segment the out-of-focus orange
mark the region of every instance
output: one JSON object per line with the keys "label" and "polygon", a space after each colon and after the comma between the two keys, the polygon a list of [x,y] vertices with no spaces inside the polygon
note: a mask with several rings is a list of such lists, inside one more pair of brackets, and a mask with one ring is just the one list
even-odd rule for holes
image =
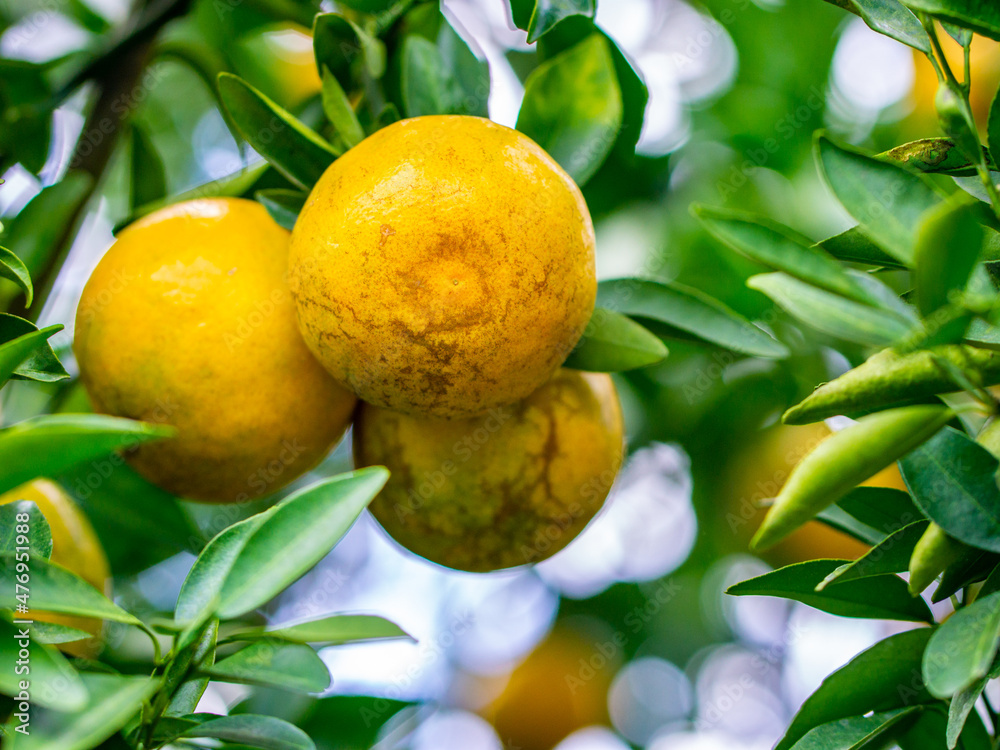
{"label": "out-of-focus orange", "polygon": [[[36,504],[49,525],[52,539],[51,561],[74,573],[104,593],[110,595],[110,569],[105,553],[95,532],[88,519],[59,485],[47,479],[37,479],[0,495],[0,505],[26,499]],[[99,650],[100,621],[95,619],[31,611],[27,617],[37,621],[63,625],[90,633],[94,638],[61,644],[59,648],[76,656],[93,658]]]}
{"label": "out-of-focus orange", "polygon": [[[776,496],[794,466],[832,432],[823,421],[811,425],[793,426],[780,424],[766,429],[741,452],[730,465],[722,485],[727,508],[726,517],[729,526],[742,542],[747,542],[763,519],[766,509],[759,504]],[[771,564],[782,565],[816,558],[856,558],[869,550],[868,546],[822,523],[814,521],[805,525],[763,555]],[[906,490],[898,469],[894,463],[866,481],[862,485],[890,487]]]}
{"label": "out-of-focus orange", "polygon": [[[1000,82],[1000,43],[976,35],[971,46],[970,64],[972,86],[970,93],[970,102],[975,119],[981,129],[985,127],[991,102]],[[936,123],[935,99],[938,88],[938,79],[933,67],[924,54],[914,49],[915,69],[915,78],[913,90],[914,104],[914,118],[929,124]],[[958,79],[962,81],[964,61],[963,49],[939,27],[938,35],[948,63]]]}
{"label": "out-of-focus orange", "polygon": [[511,750],[550,750],[571,733],[586,726],[608,723],[607,693],[613,677],[621,661],[620,647],[607,638],[600,636],[589,638],[574,629],[563,626],[557,628],[513,672],[506,687],[497,699],[481,713],[492,722],[505,747]]}
{"label": "out-of-focus orange", "polygon": [[283,106],[290,107],[301,103],[321,90],[322,83],[315,62],[312,45],[312,37],[308,30],[296,24],[288,23],[268,27],[243,37],[234,47],[232,54],[237,72],[250,81],[265,94]]}

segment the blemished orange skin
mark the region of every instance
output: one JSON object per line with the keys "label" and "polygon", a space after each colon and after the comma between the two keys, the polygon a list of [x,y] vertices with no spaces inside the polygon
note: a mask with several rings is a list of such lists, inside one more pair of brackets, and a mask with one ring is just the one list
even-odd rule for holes
{"label": "blemished orange skin", "polygon": [[474,416],[527,397],[554,373],[579,339],[592,313],[596,294],[593,226],[582,195],[570,177],[535,143],[516,131],[480,118],[464,116],[428,116],[397,122],[376,132],[334,162],[313,189],[294,227],[290,260],[290,286],[296,301],[300,328],[308,346],[334,377],[368,403],[408,413],[453,417]]}
{"label": "blemished orange skin", "polygon": [[345,432],[356,400],[327,374],[301,341],[286,280],[289,233],[274,222],[263,207],[249,200],[222,198],[188,201],[157,211],[126,228],[98,265],[85,288],[78,308],[74,347],[84,385],[97,411],[176,426],[177,436],[138,448],[128,456],[131,464],[148,480],[182,497],[204,501],[239,502],[273,492],[316,465]]}
{"label": "blemished orange skin", "polygon": [[431,561],[454,569],[483,572],[538,562],[556,553],[573,540],[601,508],[623,460],[623,419],[616,391],[611,376],[563,369],[528,398],[512,406],[498,407],[485,416],[461,419],[412,416],[363,404],[356,418],[354,436],[355,461],[358,466],[385,465],[390,471],[389,483],[368,507],[387,533],[402,546]]}
{"label": "blemished orange skin", "polygon": [[[49,525],[52,541],[51,561],[74,573],[110,597],[111,576],[108,561],[103,548],[89,520],[59,485],[47,479],[36,479],[0,495],[0,506],[16,501],[27,500],[35,503]],[[43,612],[30,611],[26,617],[31,620],[63,625],[90,633],[95,638],[58,644],[59,648],[76,656],[92,658],[99,652],[102,623],[97,619]]]}

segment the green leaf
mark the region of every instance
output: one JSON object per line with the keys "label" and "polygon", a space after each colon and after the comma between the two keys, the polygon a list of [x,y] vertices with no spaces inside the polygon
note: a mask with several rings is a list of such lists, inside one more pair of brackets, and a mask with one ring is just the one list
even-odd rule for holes
{"label": "green leaf", "polygon": [[325,114],[349,149],[361,142],[365,136],[364,130],[361,126],[346,94],[338,81],[328,68],[324,68],[322,79],[322,101]]}
{"label": "green leaf", "polygon": [[912,264],[916,233],[922,215],[941,200],[932,187],[919,176],[895,164],[890,164],[856,150],[836,145],[828,138],[822,135],[816,139],[816,157],[823,178],[849,214],[858,221],[863,231],[895,258],[908,266]]}
{"label": "green leaf", "polygon": [[999,91],[995,94],[989,111],[987,125],[987,139],[990,155],[1000,155],[1000,89]]}
{"label": "green leaf", "polygon": [[817,519],[872,546],[879,544],[896,531],[922,518],[921,514],[906,492],[891,488],[861,486],[852,490],[834,505],[825,509],[818,514]]}
{"label": "green leaf", "polygon": [[338,155],[334,147],[284,109],[237,76],[227,73],[221,73],[218,80],[220,96],[240,135],[285,177],[302,189],[310,189]]}
{"label": "green leaf", "polygon": [[966,435],[952,428],[947,428],[899,462],[901,473],[916,503],[924,513],[949,535],[962,542],[981,549],[1000,552],[1000,493],[995,478],[998,467],[997,458]]}
{"label": "green leaf", "polygon": [[313,27],[313,44],[317,67],[320,72],[326,68],[332,72],[345,91],[351,91],[354,84],[351,72],[354,67],[362,68],[371,78],[379,78],[384,74],[386,61],[384,45],[342,15],[335,13],[320,13],[315,16]]}
{"label": "green leaf", "polygon": [[947,698],[986,676],[990,669],[1000,641],[1000,592],[996,592],[957,611],[936,630],[930,640],[923,657],[922,668],[923,679],[929,691],[937,697]]}
{"label": "green leaf", "polygon": [[788,750],[812,728],[835,720],[865,714],[870,711],[881,712],[922,703],[931,700],[920,679],[921,658],[925,646],[933,631],[927,628],[920,628],[890,636],[860,654],[825,679],[820,686],[802,705],[774,750]]}
{"label": "green leaf", "polygon": [[788,424],[806,424],[838,415],[851,415],[903,404],[939,394],[953,392],[960,389],[940,366],[938,360],[943,359],[965,372],[979,372],[985,385],[995,384],[1000,376],[1000,353],[959,345],[942,345],[931,349],[901,354],[892,349],[886,349],[870,357],[866,362],[835,379],[818,387],[812,394],[784,414],[783,421]]}
{"label": "green leaf", "polygon": [[978,213],[973,199],[962,201],[949,201],[934,207],[925,215],[918,229],[914,257],[913,280],[917,307],[925,318],[949,303],[951,294],[965,288],[978,259],[984,238],[983,231],[978,220]]}
{"label": "green leaf", "polygon": [[18,256],[6,248],[0,247],[0,276],[13,282],[25,293],[25,307],[30,307],[33,300],[33,288],[28,270]]}
{"label": "green leaf", "polygon": [[131,128],[131,177],[130,182],[131,200],[130,204],[133,209],[163,198],[167,193],[165,167],[150,137],[141,126],[133,124]]}
{"label": "green leaf", "polygon": [[173,435],[173,428],[109,416],[89,414],[40,415],[0,431],[0,465],[6,468],[0,478],[0,493],[5,492],[31,479],[41,476],[54,476],[79,463],[103,456],[114,450]]}
{"label": "green leaf", "polygon": [[779,358],[788,356],[788,349],[764,331],[718,301],[699,291],[679,284],[666,284],[649,280],[626,278],[601,282],[598,286],[597,306],[627,315],[657,321],[711,343],[751,356]]}
{"label": "green leaf", "polygon": [[910,596],[905,580],[893,575],[881,575],[830,584],[818,592],[815,588],[838,568],[848,562],[844,560],[822,559],[793,564],[738,583],[728,588],[726,594],[739,596],[752,595],[780,597],[797,601],[838,616],[924,622],[933,622],[933,617],[924,600]]}
{"label": "green leaf", "polygon": [[[912,723],[894,737],[896,742],[901,750],[939,750],[947,745],[947,718],[944,705],[935,704],[926,707]],[[966,725],[960,737],[958,746],[963,750],[992,750],[993,744],[978,715],[974,713],[969,716]]]}
{"label": "green leaf", "polygon": [[182,732],[177,738],[212,738],[255,748],[263,748],[267,750],[315,750],[315,746],[311,739],[300,729],[289,723],[275,717],[249,714],[240,714],[207,720]]}
{"label": "green leaf", "polygon": [[308,196],[306,192],[283,189],[268,189],[257,191],[253,197],[266,208],[273,219],[281,226],[291,231]]}
{"label": "green leaf", "polygon": [[324,618],[274,627],[237,631],[232,637],[237,640],[262,639],[273,639],[297,643],[321,643],[327,645],[336,645],[361,641],[403,638],[414,639],[397,625],[382,617],[371,615],[333,615]]}
{"label": "green leaf", "polygon": [[915,714],[922,710],[919,705],[866,716],[858,716],[840,719],[816,727],[810,730],[793,746],[793,750],[858,750],[883,737],[899,724],[913,719]]}
{"label": "green leaf", "polygon": [[437,46],[448,70],[452,71],[458,88],[459,98],[457,105],[457,113],[483,117],[488,117],[488,103],[490,92],[490,75],[488,62],[476,56],[459,34],[454,29],[448,19],[444,18],[437,39]]}
{"label": "green leaf", "polygon": [[[34,502],[27,500],[17,500],[0,506],[0,552],[14,553],[17,547],[27,547],[31,559],[43,558],[47,559],[51,556],[52,548],[51,530],[45,517]],[[20,515],[23,520],[17,520]]]}
{"label": "green leaf", "polygon": [[820,242],[816,246],[821,248],[835,258],[848,262],[895,268],[905,267],[902,263],[886,253],[868,237],[857,226]]}
{"label": "green leaf", "polygon": [[949,749],[955,748],[968,718],[990,679],[994,679],[1000,676],[1000,664],[993,667],[987,675],[955,694],[949,705],[948,721],[946,734],[947,744]]}
{"label": "green leaf", "polygon": [[517,129],[531,138],[550,154],[579,185],[583,185],[601,165],[613,146],[622,123],[623,111],[622,98],[608,41],[600,34],[593,34],[582,41],[539,65],[526,80],[524,97],[517,121]]}
{"label": "green leaf", "polygon": [[968,548],[959,559],[950,565],[943,573],[939,584],[933,593],[931,599],[933,603],[944,601],[966,586],[986,579],[1000,562],[1000,555],[986,552],[973,548]]}
{"label": "green leaf", "polygon": [[[77,673],[69,664],[59,651],[35,640],[29,626],[11,623],[0,617],[0,692],[7,696],[17,696],[20,691],[20,682],[27,679],[30,683],[29,692],[32,705],[66,711],[77,711],[87,703],[87,692]],[[17,661],[23,661],[20,651],[24,648],[28,648],[27,665],[31,672],[17,672]]]}
{"label": "green leaf", "polygon": [[960,27],[967,28],[995,40],[1000,40],[1000,7],[991,0],[905,0],[905,4],[912,9],[929,13],[944,21],[948,21]]}
{"label": "green leaf", "polygon": [[[210,667],[215,664],[215,659],[219,624],[218,620],[212,620],[208,624],[197,641],[188,649],[172,661],[164,677],[167,688],[174,687],[179,679],[188,674],[188,669],[192,663],[200,665],[202,669]],[[198,676],[186,680],[177,685],[169,704],[164,712],[165,716],[182,716],[195,710],[209,683],[209,678],[202,676]]]}
{"label": "green leaf", "polygon": [[182,584],[175,609],[175,620],[179,622],[198,621],[216,603],[226,579],[237,557],[251,536],[276,510],[276,506],[268,510],[231,525],[215,536],[206,546],[199,555]]}
{"label": "green leaf", "polygon": [[[139,626],[140,621],[116,605],[90,584],[64,568],[41,558],[35,558],[28,563],[30,582],[29,607],[34,610],[96,618]],[[18,587],[18,564],[13,553],[0,553],[0,582],[3,586],[0,596],[0,607],[16,610],[18,604],[17,593],[24,593],[24,586]]]}
{"label": "green leaf", "polygon": [[47,644],[59,644],[88,639],[93,637],[91,633],[64,625],[35,621],[31,626],[33,639],[37,642]]}
{"label": "green leaf", "polygon": [[228,682],[280,687],[286,689],[311,693],[321,692],[329,687],[330,677],[327,667],[314,650],[306,645],[275,640],[262,640],[253,643],[218,662],[204,671],[210,677]]}
{"label": "green leaf", "polygon": [[848,7],[856,12],[870,28],[895,40],[921,51],[929,54],[931,50],[930,38],[915,15],[898,0],[840,0]]}
{"label": "green leaf", "polygon": [[548,32],[558,23],[567,17],[579,15],[593,18],[596,11],[596,5],[595,0],[536,0],[534,10],[530,18],[527,30],[528,34],[527,38],[528,44],[533,43]]}
{"label": "green leaf", "polygon": [[30,274],[35,275],[44,267],[50,255],[56,251],[56,243],[63,235],[80,205],[90,194],[93,181],[89,175],[79,172],[70,172],[60,181],[42,189],[8,224],[3,235],[3,244],[19,257]]}
{"label": "green leaf", "polygon": [[0,386],[9,378],[20,380],[32,380],[42,382],[55,382],[69,377],[47,340],[64,328],[60,323],[40,330],[28,321],[16,316],[0,312],[0,376]]}
{"label": "green leaf", "polygon": [[92,522],[108,558],[113,572],[117,575],[133,575],[182,551],[196,552],[204,545],[204,538],[176,497],[147,481],[126,464],[123,455],[114,453],[105,457],[79,464],[58,476],[61,482],[72,494]]}
{"label": "green leaf", "polygon": [[388,472],[383,467],[371,467],[336,476],[303,489],[284,500],[250,537],[236,558],[222,588],[218,613],[223,620],[236,617],[263,605],[308,571],[332,549],[388,480]]}
{"label": "green leaf", "polygon": [[692,210],[694,214],[711,234],[736,252],[800,280],[834,293],[868,304],[873,302],[865,289],[845,271],[843,266],[804,236],[785,226],[747,212],[719,209],[695,205]]}
{"label": "green leaf", "polygon": [[851,580],[879,575],[904,572],[908,570],[911,553],[929,524],[928,520],[921,520],[908,525],[891,534],[876,546],[854,561],[840,567],[827,576],[818,586],[818,591],[835,582],[842,583]]}
{"label": "green leaf", "polygon": [[845,496],[848,492],[928,439],[941,429],[955,415],[948,408],[936,405],[920,405],[879,412],[862,418],[855,424],[824,439],[793,468],[751,543],[754,548],[761,549],[773,545],[809,520],[821,510]]}
{"label": "green leaf", "polygon": [[861,304],[821,289],[779,272],[752,276],[747,281],[747,286],[764,293],[792,315],[815,329],[844,340],[864,345],[882,346],[887,345],[906,335],[911,329],[910,323],[898,315],[890,311]]}
{"label": "green leaf", "polygon": [[624,315],[602,308],[596,308],[580,340],[563,365],[568,368],[596,372],[613,372],[626,371],[654,364],[666,358],[668,351],[662,341],[647,329]]}
{"label": "green leaf", "polygon": [[451,114],[457,112],[457,104],[461,97],[457,82],[445,62],[437,46],[422,36],[410,35],[404,40],[402,52],[401,90],[403,108],[408,118],[439,114]]}
{"label": "green leaf", "polygon": [[13,732],[14,718],[6,726],[12,750],[87,750],[94,748],[124,726],[140,709],[143,703],[153,695],[159,684],[157,680],[146,677],[124,677],[110,674],[84,673],[79,675],[89,696],[86,706],[74,711],[34,710],[31,715],[30,734],[24,735]]}
{"label": "green leaf", "polygon": [[[932,137],[903,144],[878,155],[876,158],[899,164],[917,172],[947,174],[953,176],[972,176],[976,174],[976,166],[951,139],[941,137]],[[991,169],[997,169],[986,151],[987,161]]]}

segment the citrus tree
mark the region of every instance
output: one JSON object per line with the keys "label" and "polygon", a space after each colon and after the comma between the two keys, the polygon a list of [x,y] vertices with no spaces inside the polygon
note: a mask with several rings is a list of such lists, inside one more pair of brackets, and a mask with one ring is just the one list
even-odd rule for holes
{"label": "citrus tree", "polygon": [[[752,544],[763,551],[814,517],[872,548],[858,559],[803,561],[735,585],[728,593],[787,597],[837,615],[926,623],[880,642],[828,678],[800,710],[779,747],[843,748],[894,742],[905,748],[991,747],[997,727],[973,710],[994,670],[1000,624],[1000,494],[996,482],[1000,437],[992,386],[1000,380],[996,282],[1000,205],[991,148],[1000,148],[1000,104],[982,135],[971,110],[970,49],[974,34],[1000,39],[1000,12],[974,0],[846,0],[835,4],[930,59],[939,79],[940,134],[871,154],[819,132],[813,147],[819,173],[857,227],[819,242],[764,216],[700,203],[692,211],[706,231],[750,266],[750,298],[728,287],[741,273],[703,273],[704,289],[670,280],[662,268],[594,284],[592,219],[658,188],[665,162],[635,154],[649,94],[635,65],[595,20],[595,3],[511,0],[508,16],[534,47],[515,62],[525,90],[514,132],[485,123],[491,81],[488,63],[437,2],[344,0],[335,11],[285,0],[139,2],[131,16],[115,24],[80,1],[42,10],[3,5],[0,21],[31,43],[59,13],[87,32],[83,49],[42,63],[0,59],[0,174],[13,165],[45,178],[45,187],[9,221],[0,238],[0,380],[7,390],[34,383],[9,402],[0,434],[0,672],[5,744],[15,748],[187,747],[211,738],[224,747],[367,747],[401,703],[379,698],[306,698],[293,723],[266,712],[278,702],[258,701],[226,715],[195,712],[210,679],[316,696],[332,679],[316,647],[409,636],[376,615],[337,615],[272,624],[261,610],[326,557],[367,506],[396,541],[426,558],[456,569],[485,571],[538,562],[568,545],[600,508],[622,463],[622,415],[610,372],[654,415],[677,390],[691,403],[710,391],[718,363],[747,362],[821,382],[817,348],[837,349],[854,367],[790,408],[783,421],[800,425],[843,415],[857,420],[806,455],[785,482]],[[67,260],[82,223],[99,204],[116,224],[116,242],[88,283],[76,315],[74,357],[59,324],[38,328],[39,310],[73,271]],[[160,126],[169,117],[194,130],[184,99],[209,99],[243,155],[227,174],[183,189],[170,155],[193,148]],[[136,574],[181,551],[195,559],[169,612],[114,599],[105,579]],[[311,53],[284,71],[248,39],[270,28],[289,29],[311,43]],[[496,188],[498,200],[472,202],[458,230],[443,233],[437,208],[474,179]],[[173,298],[199,305],[197,317],[175,316],[144,279],[175,264]],[[80,100],[87,118],[66,155],[53,112]],[[496,267],[471,269],[454,246],[514,249]],[[100,650],[111,634],[148,640],[125,665]],[[353,418],[355,469],[324,459]],[[373,175],[405,175],[399,190],[343,197]],[[161,78],[179,75],[175,113],[147,99]],[[858,485],[897,461],[908,491]],[[940,626],[922,595],[938,578],[931,603],[951,598],[956,613]],[[194,285],[183,272],[204,257],[223,271]],[[433,339],[393,325],[393,316],[423,321]],[[67,535],[80,504],[95,527]],[[187,499],[214,503],[193,522]],[[965,69],[954,69],[946,46],[959,45]],[[425,273],[416,247],[436,250]],[[537,507],[515,500],[544,487]],[[380,210],[407,223],[371,222]],[[355,248],[383,248],[376,263]],[[509,293],[528,275],[530,295]],[[331,238],[351,238],[330,257]],[[813,124],[814,107],[791,130]],[[502,315],[480,318],[499,299]],[[726,199],[739,174],[716,191]]]}

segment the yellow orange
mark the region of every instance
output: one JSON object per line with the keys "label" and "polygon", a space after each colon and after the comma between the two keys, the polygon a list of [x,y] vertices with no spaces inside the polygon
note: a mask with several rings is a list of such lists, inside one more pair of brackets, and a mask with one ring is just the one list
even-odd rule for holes
{"label": "yellow orange", "polygon": [[125,229],[94,271],[83,292],[78,311],[74,346],[84,385],[97,411],[176,426],[176,437],[139,447],[128,459],[150,481],[186,498],[209,501],[240,501],[274,491],[316,465],[347,429],[355,399],[335,383],[314,359],[298,335],[293,304],[286,282],[289,233],[274,222],[261,205],[245,199],[192,200],[157,211]]}
{"label": "yellow orange", "polygon": [[376,132],[334,162],[314,187],[293,231],[289,283],[296,299],[300,327],[307,344],[334,377],[368,403],[401,411],[451,417],[473,416],[526,397],[545,382],[568,355],[588,322],[596,295],[593,227],[582,195],[569,176],[536,144],[520,133],[478,117],[431,116],[401,121]]}
{"label": "yellow orange", "polygon": [[417,554],[448,567],[471,571],[487,571],[536,562],[554,554],[575,538],[603,504],[623,459],[623,422],[617,395],[610,376],[561,369],[551,380],[526,399],[511,407],[499,407],[483,417],[456,419],[412,416],[363,404],[357,417],[354,435],[355,458],[359,466],[384,465],[391,471],[387,485],[369,507],[376,519],[397,542]]}

